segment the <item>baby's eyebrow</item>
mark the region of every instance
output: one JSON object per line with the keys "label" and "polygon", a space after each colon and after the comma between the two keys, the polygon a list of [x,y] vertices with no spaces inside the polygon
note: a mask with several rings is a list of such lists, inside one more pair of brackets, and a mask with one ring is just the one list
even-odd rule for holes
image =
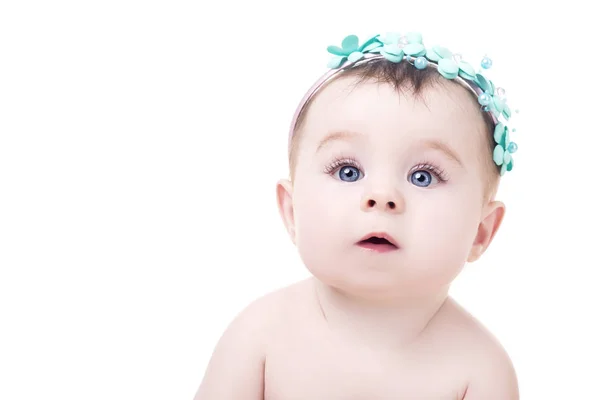
{"label": "baby's eyebrow", "polygon": [[[443,142],[436,139],[424,139],[418,142],[418,146],[432,149],[443,152],[447,157],[456,162],[459,166],[463,166],[461,159],[458,155],[450,146]],[[327,144],[334,141],[340,140],[349,141],[355,138],[364,136],[364,134],[358,132],[343,130],[345,131],[335,131],[328,134],[321,140],[317,148],[317,152]]]}
{"label": "baby's eyebrow", "polygon": [[357,132],[349,131],[335,131],[326,135],[320,142],[317,148],[317,152],[328,143],[338,140],[343,140],[348,141],[357,137],[365,136],[365,135]]}
{"label": "baby's eyebrow", "polygon": [[425,139],[418,143],[421,146],[426,147],[443,152],[445,155],[454,161],[460,166],[463,166],[461,159],[458,155],[450,146],[445,143],[435,139]]}

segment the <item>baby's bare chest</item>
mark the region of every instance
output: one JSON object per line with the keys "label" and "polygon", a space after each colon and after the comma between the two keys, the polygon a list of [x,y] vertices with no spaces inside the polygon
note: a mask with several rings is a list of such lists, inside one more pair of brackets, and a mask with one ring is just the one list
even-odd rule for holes
{"label": "baby's bare chest", "polygon": [[461,399],[465,388],[465,375],[461,368],[460,361],[438,351],[413,353],[409,356],[378,351],[332,341],[315,334],[308,335],[294,334],[287,338],[280,337],[269,349],[265,369],[265,400],[399,400],[403,399],[418,400],[424,399],[449,400]]}

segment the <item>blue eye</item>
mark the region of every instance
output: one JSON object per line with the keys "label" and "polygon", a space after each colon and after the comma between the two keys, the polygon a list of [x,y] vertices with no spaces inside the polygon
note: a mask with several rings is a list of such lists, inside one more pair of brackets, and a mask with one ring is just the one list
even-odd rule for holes
{"label": "blue eye", "polygon": [[355,158],[351,157],[337,157],[330,163],[325,167],[324,172],[329,175],[335,179],[339,179],[345,182],[354,182],[360,179],[364,176],[362,169],[359,163]]}
{"label": "blue eye", "polygon": [[415,185],[421,187],[428,187],[432,182],[435,179],[430,172],[423,170],[419,170],[414,172],[413,172],[410,177],[410,181]]}
{"label": "blue eye", "polygon": [[339,178],[343,181],[352,182],[354,182],[360,178],[361,176],[360,170],[358,168],[351,166],[344,166],[339,170],[338,174]]}

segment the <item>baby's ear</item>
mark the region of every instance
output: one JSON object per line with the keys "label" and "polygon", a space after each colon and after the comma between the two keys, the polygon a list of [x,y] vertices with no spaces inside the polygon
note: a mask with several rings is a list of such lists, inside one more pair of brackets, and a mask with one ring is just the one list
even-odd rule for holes
{"label": "baby's ear", "polygon": [[483,217],[478,227],[477,233],[467,260],[469,262],[473,262],[480,258],[490,245],[498,230],[501,224],[505,214],[505,206],[502,202],[496,201],[491,201],[484,209],[482,215]]}
{"label": "baby's ear", "polygon": [[277,184],[276,190],[279,212],[281,217],[293,243],[295,244],[295,227],[292,196],[293,190],[291,181],[287,179],[282,179]]}

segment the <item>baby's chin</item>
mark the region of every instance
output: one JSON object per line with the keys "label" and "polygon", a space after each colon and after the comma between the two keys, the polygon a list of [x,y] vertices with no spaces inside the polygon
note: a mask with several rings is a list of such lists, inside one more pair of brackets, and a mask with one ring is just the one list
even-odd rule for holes
{"label": "baby's chin", "polygon": [[319,283],[340,293],[348,296],[373,301],[390,301],[418,297],[436,296],[447,288],[447,279],[440,279],[422,274],[403,271],[377,270],[348,271],[344,273],[330,269],[309,267],[308,269]]}

